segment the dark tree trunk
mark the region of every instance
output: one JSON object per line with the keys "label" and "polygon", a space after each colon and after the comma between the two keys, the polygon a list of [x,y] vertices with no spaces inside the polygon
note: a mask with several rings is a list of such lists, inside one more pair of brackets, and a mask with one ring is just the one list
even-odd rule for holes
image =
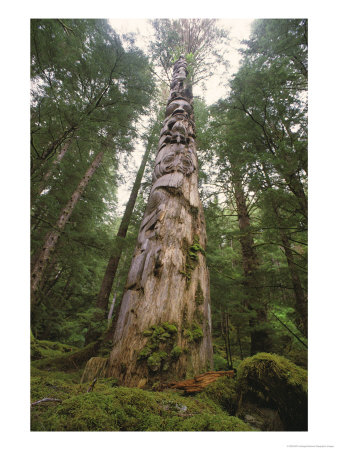
{"label": "dark tree trunk", "polygon": [[137,174],[123,217],[117,233],[116,246],[108,262],[99,293],[97,299],[97,307],[106,312],[108,308],[109,298],[120,259],[123,249],[123,241],[126,236],[140,187],[143,175],[149,156],[150,151],[152,147],[151,142],[149,142],[146,150],[143,156],[142,161]]}
{"label": "dark tree trunk", "polygon": [[245,194],[238,174],[234,173],[234,183],[235,198],[237,210],[239,228],[241,233],[240,238],[244,276],[244,280],[243,284],[244,288],[245,296],[244,306],[250,311],[254,313],[254,317],[249,320],[251,340],[251,348],[250,353],[253,355],[259,352],[269,352],[271,348],[271,343],[267,329],[267,313],[265,308],[260,299],[261,294],[257,288],[258,284],[257,273],[259,262],[254,247],[254,243],[250,229],[250,218],[247,206]]}
{"label": "dark tree trunk", "polygon": [[294,262],[294,257],[290,246],[290,242],[286,234],[281,229],[280,232],[283,247],[287,261],[292,283],[295,296],[295,308],[297,316],[296,320],[296,324],[298,328],[306,338],[308,333],[308,322],[307,301],[307,297],[302,287],[300,279],[298,273],[297,267]]}
{"label": "dark tree trunk", "polygon": [[113,346],[106,375],[119,378],[122,384],[141,387],[159,381],[173,380],[195,375],[207,370],[212,364],[211,317],[209,294],[209,279],[204,252],[206,241],[205,224],[202,205],[198,193],[198,173],[191,88],[187,83],[187,63],[182,56],[175,64],[165,119],[161,133],[153,176],[153,184],[139,234],[116,324],[113,339]]}
{"label": "dark tree trunk", "polygon": [[[306,292],[303,289],[299,275],[299,271],[294,261],[294,257],[288,235],[283,229],[283,225],[281,219],[278,205],[273,197],[271,200],[272,204],[272,209],[274,213],[279,230],[279,233],[287,262],[292,282],[295,299],[295,308],[297,316],[296,320],[296,324],[298,328],[306,338],[308,333],[308,304]],[[263,166],[264,173],[266,182],[269,188],[272,188],[271,182],[265,167]],[[307,206],[306,198],[304,198],[304,205]]]}

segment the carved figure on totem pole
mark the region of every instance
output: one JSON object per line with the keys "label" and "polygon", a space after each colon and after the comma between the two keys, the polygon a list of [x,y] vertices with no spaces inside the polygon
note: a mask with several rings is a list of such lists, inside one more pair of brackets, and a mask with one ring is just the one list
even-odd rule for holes
{"label": "carved figure on totem pole", "polygon": [[181,96],[184,93],[183,82],[188,75],[187,64],[182,56],[175,65],[170,95],[167,105],[166,111],[166,115],[160,135],[158,150],[153,175],[153,184],[144,218],[141,227],[141,239],[143,239],[147,230],[154,225],[156,211],[159,216],[163,210],[163,205],[166,201],[170,189],[180,191],[183,181],[184,176],[190,176],[197,168],[197,157],[194,143],[195,133],[193,118],[192,98]]}

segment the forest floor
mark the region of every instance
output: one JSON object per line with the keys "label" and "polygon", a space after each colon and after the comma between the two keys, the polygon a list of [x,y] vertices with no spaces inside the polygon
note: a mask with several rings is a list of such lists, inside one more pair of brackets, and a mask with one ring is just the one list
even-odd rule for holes
{"label": "forest floor", "polygon": [[206,387],[202,392],[194,394],[186,394],[170,389],[159,392],[157,391],[119,386],[117,380],[112,378],[99,378],[91,390],[87,392],[91,383],[80,383],[83,367],[63,371],[37,367],[42,359],[64,355],[74,350],[66,345],[44,341],[35,341],[35,356],[40,358],[32,362],[31,373],[31,431],[292,431],[305,431],[307,427],[307,371],[284,358],[273,354],[261,353],[242,361],[235,378],[221,377]]}

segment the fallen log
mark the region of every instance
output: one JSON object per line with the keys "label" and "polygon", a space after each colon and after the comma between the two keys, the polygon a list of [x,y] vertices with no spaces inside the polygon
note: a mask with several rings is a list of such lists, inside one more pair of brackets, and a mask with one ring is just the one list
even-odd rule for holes
{"label": "fallen log", "polygon": [[230,370],[228,371],[210,371],[194,377],[194,378],[178,382],[173,382],[168,384],[167,387],[171,389],[177,389],[182,390],[187,393],[200,392],[208,385],[216,380],[220,377],[226,376],[232,378],[236,375],[234,370]]}

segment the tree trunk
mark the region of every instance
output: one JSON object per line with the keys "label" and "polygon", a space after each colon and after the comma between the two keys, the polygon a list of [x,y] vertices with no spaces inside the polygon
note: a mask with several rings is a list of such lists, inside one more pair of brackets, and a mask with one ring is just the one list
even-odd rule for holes
{"label": "tree trunk", "polygon": [[209,369],[212,365],[211,320],[209,293],[209,279],[204,252],[206,241],[205,224],[202,205],[198,193],[198,166],[195,141],[191,87],[187,83],[187,64],[183,56],[174,65],[172,83],[153,173],[153,184],[148,203],[138,236],[138,241],[132,261],[113,337],[113,346],[107,372],[109,376],[117,377],[123,385],[142,387],[153,383],[193,376]]}
{"label": "tree trunk", "polygon": [[[273,197],[271,200],[272,204],[272,209],[276,218],[277,225],[279,228],[279,233],[287,262],[292,282],[295,299],[295,309],[297,314],[296,325],[306,338],[308,334],[308,305],[307,296],[302,286],[297,267],[294,262],[294,256],[292,252],[289,239],[286,233],[283,229],[278,205]],[[266,169],[263,164],[263,170],[268,187],[271,189],[272,185]],[[306,200],[304,204],[307,204]]]}
{"label": "tree trunk", "polygon": [[46,186],[47,182],[54,171],[58,165],[59,165],[67,151],[72,141],[71,137],[63,146],[60,150],[57,156],[52,163],[52,165],[48,171],[44,174],[38,190],[38,196],[40,196],[44,190]]}
{"label": "tree trunk", "polygon": [[31,275],[31,300],[33,304],[36,299],[36,295],[38,290],[44,273],[51,255],[63,230],[71,215],[74,208],[91,178],[102,160],[104,152],[99,152],[88,169],[86,173],[80,182],[66,206],[62,211],[60,216],[54,227],[54,229],[47,234],[45,240],[43,247],[35,261]]}
{"label": "tree trunk", "polygon": [[251,355],[261,352],[269,352],[271,348],[271,344],[266,327],[267,321],[267,314],[264,305],[260,304],[260,300],[261,294],[257,288],[258,282],[257,278],[258,260],[254,247],[254,243],[250,229],[250,219],[247,207],[245,195],[243,188],[238,176],[234,173],[234,186],[239,228],[241,232],[240,240],[244,274],[244,289],[246,297],[243,305],[256,315],[249,320],[251,340]]}
{"label": "tree trunk", "polygon": [[123,241],[126,236],[132,214],[141,184],[142,179],[146,164],[148,160],[150,151],[152,146],[150,141],[144,154],[132,189],[130,195],[119,229],[117,233],[116,246],[108,262],[96,303],[97,307],[100,308],[106,312],[108,308],[109,298],[120,259],[123,249]]}

